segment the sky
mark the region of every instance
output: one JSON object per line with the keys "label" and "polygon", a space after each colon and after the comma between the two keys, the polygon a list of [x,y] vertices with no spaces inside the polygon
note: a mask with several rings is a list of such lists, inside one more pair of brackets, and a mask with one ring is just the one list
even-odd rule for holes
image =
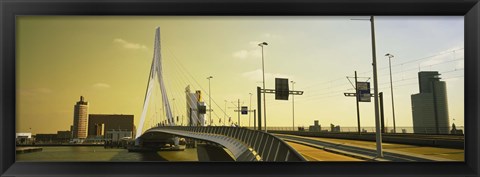
{"label": "sky", "polygon": [[[275,89],[275,78],[286,78],[295,82],[294,89],[304,91],[303,95],[295,95],[295,126],[309,126],[317,119],[323,128],[331,124],[354,128],[357,124],[356,106],[354,97],[345,97],[343,93],[354,91],[348,76],[353,84],[354,70],[358,73],[359,81],[370,81],[373,88],[371,30],[369,20],[350,20],[355,19],[368,19],[368,16],[278,16],[246,17],[212,16],[22,16],[17,18],[16,48],[17,56],[17,132],[48,133],[69,129],[73,122],[73,109],[80,96],[84,96],[89,105],[89,114],[133,114],[137,126],[141,115],[153,53],[155,28],[160,26],[163,75],[167,93],[174,115],[180,117],[179,122],[186,124],[186,104],[185,87],[189,84],[192,90],[202,90],[202,99],[208,104],[209,78],[212,101],[212,118],[215,125],[223,125],[224,116],[237,122],[236,106],[239,98],[241,105],[256,108],[256,87],[262,85],[262,53],[258,44],[264,41],[268,43],[264,48],[265,82],[266,88]],[[386,52],[395,56],[391,59],[396,121],[397,127],[412,127],[411,95],[419,92],[417,75],[419,71],[439,71],[442,80],[446,82],[450,122],[460,126],[464,126],[464,16],[376,16],[375,21],[375,35],[379,90],[384,93],[385,122],[387,127],[393,127],[388,60]],[[292,100],[275,100],[274,94],[266,94],[267,127],[292,127],[293,111]],[[374,127],[374,102],[362,103],[360,107],[361,126]],[[156,96],[150,104],[147,125],[161,118],[159,93],[155,92]],[[240,124],[253,126],[253,116],[242,115]]]}

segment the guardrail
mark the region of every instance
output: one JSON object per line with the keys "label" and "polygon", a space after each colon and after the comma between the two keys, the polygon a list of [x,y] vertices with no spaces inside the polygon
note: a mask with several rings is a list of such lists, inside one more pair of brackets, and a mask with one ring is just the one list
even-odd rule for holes
{"label": "guardrail", "polygon": [[[454,135],[443,135],[421,134],[383,134],[382,137],[382,142],[388,143],[407,144],[412,145],[427,146],[449,148],[460,149],[464,149],[464,136]],[[319,132],[297,131],[288,131],[274,130],[270,130],[271,133],[293,135],[305,137],[318,137],[325,138],[344,139],[353,140],[372,141],[376,141],[375,133],[360,133],[362,134],[354,133],[328,132]]]}
{"label": "guardrail", "polygon": [[[241,127],[195,127],[173,126],[166,126],[164,127],[155,127],[158,128],[167,129],[179,131],[183,131],[195,133],[208,134],[215,136],[221,135],[229,138],[233,138],[241,142],[245,146],[247,146],[249,151],[254,155],[256,160],[261,161],[272,161],[276,162],[289,161],[307,161],[299,153],[282,140],[277,137],[272,135],[268,133],[263,132],[249,129]],[[240,157],[240,159],[250,159],[247,157]]]}
{"label": "guardrail", "polygon": [[[395,132],[397,134],[414,134],[412,133],[419,134],[439,134],[464,135],[464,126],[456,126],[454,131],[453,127],[440,127],[439,129],[440,133],[436,133],[436,127],[396,127]],[[291,131],[314,132],[341,132],[339,133],[348,132],[359,132],[357,127],[323,127],[314,128],[310,130],[306,125],[306,127],[302,126],[293,128],[292,125],[288,127],[267,127],[267,132],[268,130],[281,131]],[[361,133],[376,133],[376,128],[374,127],[361,127]],[[385,133],[392,133],[394,132],[392,127],[385,127]],[[254,127],[246,127],[249,129],[254,129]]]}

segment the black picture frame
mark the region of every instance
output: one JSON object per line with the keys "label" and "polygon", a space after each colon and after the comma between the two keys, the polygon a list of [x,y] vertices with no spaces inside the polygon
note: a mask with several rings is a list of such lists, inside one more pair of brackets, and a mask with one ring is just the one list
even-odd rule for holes
{"label": "black picture frame", "polygon": [[[227,1],[223,0],[104,0],[0,0],[0,7],[1,19],[0,23],[1,41],[0,51],[1,57],[0,64],[1,72],[0,83],[1,87],[0,98],[0,176],[341,176],[470,176],[479,176],[479,119],[478,110],[479,106],[479,60],[480,5],[477,0],[321,0],[231,0]],[[205,163],[183,162],[75,162],[47,162],[43,163],[35,162],[15,162],[15,76],[16,72],[15,63],[15,18],[22,15],[181,15],[230,15],[237,16],[296,15],[439,15],[459,15],[465,18],[465,162],[403,163],[328,162],[322,163],[259,163],[239,162],[229,163],[211,162]]]}

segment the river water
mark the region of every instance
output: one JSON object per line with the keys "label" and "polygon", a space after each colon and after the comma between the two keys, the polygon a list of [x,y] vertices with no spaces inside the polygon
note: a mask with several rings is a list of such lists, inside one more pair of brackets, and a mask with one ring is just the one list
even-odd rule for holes
{"label": "river water", "polygon": [[122,161],[124,162],[133,161],[198,161],[197,148],[188,148],[183,151],[170,151],[148,152],[138,153],[140,152],[129,152],[125,149],[106,149],[102,146],[44,146],[42,151],[20,154],[16,154],[16,161],[21,161],[36,162],[40,161],[45,162],[55,162],[60,161],[64,162],[71,161],[77,162],[82,161]]}

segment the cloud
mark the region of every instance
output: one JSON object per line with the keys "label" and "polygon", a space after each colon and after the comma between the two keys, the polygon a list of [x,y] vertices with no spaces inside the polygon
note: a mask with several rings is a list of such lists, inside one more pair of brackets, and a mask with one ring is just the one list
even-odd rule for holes
{"label": "cloud", "polygon": [[[246,58],[252,59],[256,59],[261,58],[261,49],[258,44],[259,44],[264,41],[250,41],[248,43],[248,48],[239,50],[235,52],[231,53],[234,58],[243,59],[248,59]],[[269,33],[263,33],[265,34],[261,34],[259,38],[264,39],[265,39],[265,41],[268,41],[268,39],[276,39],[281,37],[278,35],[273,34]]]}
{"label": "cloud", "polygon": [[34,89],[34,92],[44,94],[49,94],[53,92],[51,89],[47,88],[38,88]]}
{"label": "cloud", "polygon": [[247,50],[241,50],[233,53],[233,57],[237,58],[244,59],[248,57],[249,53]]}
{"label": "cloud", "polygon": [[244,49],[237,51],[232,54],[232,55],[234,58],[243,59],[257,59],[261,58],[261,53],[260,49],[255,49],[247,50]]}
{"label": "cloud", "polygon": [[47,88],[33,88],[35,89],[31,89],[21,90],[20,93],[21,95],[26,96],[32,96],[46,94],[50,94],[54,92],[51,89]]}
{"label": "cloud", "polygon": [[95,84],[91,87],[98,89],[106,89],[112,87],[108,84],[104,83],[97,83]]}
{"label": "cloud", "polygon": [[280,38],[280,36],[275,34],[268,33],[264,33],[262,36],[262,37],[274,39],[276,38]]}
{"label": "cloud", "polygon": [[148,48],[144,45],[139,44],[135,43],[132,43],[120,38],[117,38],[113,40],[113,42],[118,44],[122,45],[122,47],[129,49],[140,49],[145,50]]}
{"label": "cloud", "polygon": [[[257,69],[257,70],[250,71],[242,73],[241,75],[246,78],[253,81],[260,81],[260,83],[263,79],[262,75],[262,71],[261,69]],[[285,74],[277,73],[265,73],[265,80],[272,80],[276,78],[284,78],[293,79],[293,76]]]}
{"label": "cloud", "polygon": [[262,43],[259,41],[250,41],[249,44],[250,47],[253,48],[258,48],[259,45],[258,44]]}
{"label": "cloud", "polygon": [[234,51],[232,55],[234,58],[243,59],[257,59],[261,58],[261,48],[257,45],[261,42],[257,41],[250,41],[248,44],[248,49],[242,49],[235,52]]}

